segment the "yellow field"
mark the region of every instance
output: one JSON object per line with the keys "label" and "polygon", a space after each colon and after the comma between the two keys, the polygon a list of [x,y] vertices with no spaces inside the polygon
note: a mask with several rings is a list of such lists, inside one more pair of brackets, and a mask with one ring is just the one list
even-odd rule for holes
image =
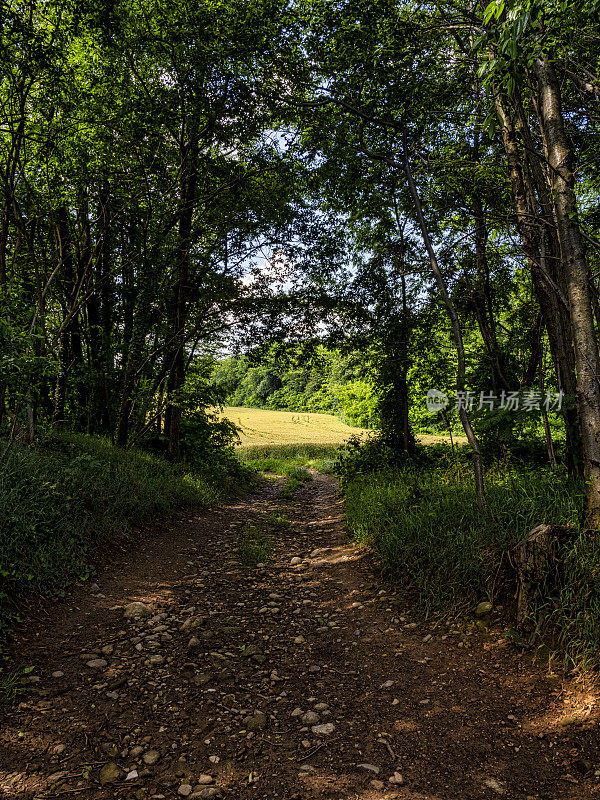
{"label": "yellow field", "polygon": [[[350,437],[358,435],[365,436],[370,432],[365,429],[346,426],[339,418],[329,414],[296,412],[239,407],[224,407],[220,415],[226,417],[240,429],[240,447],[249,452],[259,451],[263,448],[289,446],[304,446],[332,448],[346,442]],[[416,437],[422,444],[432,444],[440,442],[449,442],[449,436],[424,434]],[[454,442],[459,445],[466,444],[466,438],[455,435]]]}
{"label": "yellow field", "polygon": [[222,416],[226,417],[240,429],[241,446],[298,445],[340,445],[354,435],[363,435],[369,432],[364,429],[349,427],[336,417],[328,414],[280,411],[240,407],[223,407]]}

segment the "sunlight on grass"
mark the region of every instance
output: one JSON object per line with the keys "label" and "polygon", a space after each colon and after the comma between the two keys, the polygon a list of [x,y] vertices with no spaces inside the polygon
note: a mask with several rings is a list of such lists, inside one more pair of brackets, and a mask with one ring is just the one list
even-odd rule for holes
{"label": "sunlight on grass", "polygon": [[[331,414],[296,412],[253,408],[225,406],[218,414],[222,417],[226,417],[238,427],[241,441],[237,448],[238,453],[243,458],[266,458],[273,455],[273,448],[278,448],[275,457],[296,457],[296,451],[300,451],[300,458],[333,458],[337,447],[345,443],[353,436],[366,437],[373,432],[367,429],[351,427],[342,422],[338,417]],[[450,442],[449,436],[443,434],[423,434],[416,437],[419,442],[426,445]],[[454,435],[454,443],[459,446],[467,443],[465,437]],[[284,452],[288,448],[294,450],[294,454]]]}
{"label": "sunlight on grass", "polygon": [[238,545],[238,554],[241,561],[245,566],[254,567],[261,563],[266,563],[271,561],[273,552],[273,543],[271,539],[265,532],[260,530],[254,526],[250,526],[242,532]]}
{"label": "sunlight on grass", "polygon": [[281,411],[238,407],[224,407],[221,414],[235,424],[240,430],[241,446],[262,446],[292,444],[296,445],[307,444],[340,445],[355,435],[365,435],[369,432],[365,429],[349,427],[336,417],[328,414]]}

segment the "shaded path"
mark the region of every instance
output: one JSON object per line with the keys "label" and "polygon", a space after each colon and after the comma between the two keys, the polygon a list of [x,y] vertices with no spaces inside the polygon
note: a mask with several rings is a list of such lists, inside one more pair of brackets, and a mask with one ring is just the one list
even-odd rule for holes
{"label": "shaded path", "polygon": [[[347,543],[335,480],[319,475],[288,501],[278,500],[272,481],[249,499],[184,519],[140,538],[140,546],[104,569],[98,595],[80,586],[67,601],[50,605],[45,616],[32,622],[18,640],[20,661],[36,666],[30,691],[18,707],[5,714],[0,731],[0,796],[8,798],[159,798],[194,797],[374,800],[464,800],[492,798],[584,798],[600,796],[600,746],[594,695],[572,690],[523,662],[497,631],[435,629],[415,624],[402,596],[375,579],[371,559]],[[244,524],[264,525],[267,513],[284,508],[291,524],[278,532],[274,562],[265,568],[249,569],[239,563],[236,544]],[[136,600],[153,606],[150,618],[125,620],[122,606]]]}

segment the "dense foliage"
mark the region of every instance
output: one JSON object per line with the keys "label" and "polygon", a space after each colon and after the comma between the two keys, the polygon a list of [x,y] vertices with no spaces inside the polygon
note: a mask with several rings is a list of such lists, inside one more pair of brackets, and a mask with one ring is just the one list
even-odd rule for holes
{"label": "dense foliage", "polygon": [[369,365],[358,352],[344,356],[340,352],[320,345],[309,359],[301,350],[288,351],[286,359],[282,361],[273,350],[269,355],[263,354],[258,362],[254,363],[244,356],[233,357],[218,362],[212,374],[212,383],[225,399],[227,405],[337,414],[346,424],[357,427],[376,428],[379,424],[377,395],[370,373]]}
{"label": "dense foliage", "polygon": [[18,612],[24,596],[32,592],[43,594],[61,592],[72,579],[87,579],[92,573],[90,557],[99,545],[113,545],[115,539],[127,536],[135,525],[151,517],[181,506],[207,506],[248,482],[251,474],[227,450],[219,449],[206,465],[170,464],[162,458],[134,449],[126,451],[114,447],[106,440],[81,434],[56,434],[44,439],[36,449],[16,444],[7,455],[2,468],[2,502],[0,506],[0,635],[8,623]]}
{"label": "dense foliage", "polygon": [[[461,508],[474,501],[481,515],[514,497],[496,492],[484,470],[491,457],[507,458],[528,439],[542,441],[545,459],[566,493],[583,484],[582,514],[588,530],[600,528],[599,172],[600,73],[597,0],[492,0],[488,3],[403,0],[94,0],[0,0],[0,464],[3,493],[27,494],[25,481],[10,482],[15,457],[36,461],[45,438],[70,433],[105,437],[122,449],[139,447],[170,459],[218,465],[233,431],[211,417],[209,409],[223,399],[271,407],[335,411],[354,424],[375,424],[388,464],[400,465],[415,454],[415,427],[424,425],[423,397],[430,388],[450,396],[450,405],[430,416],[438,430],[464,431],[473,465],[474,494],[458,492]],[[528,504],[542,513],[534,498],[515,498],[516,508]],[[211,377],[215,360],[226,352],[243,355],[220,361]],[[546,391],[558,392],[561,402],[545,403]],[[444,501],[430,512],[444,516]]]}
{"label": "dense foliage", "polygon": [[384,570],[411,587],[424,613],[447,617],[458,613],[461,608],[473,608],[479,601],[491,599],[495,606],[513,609],[517,585],[512,563],[514,548],[542,519],[571,527],[572,533],[560,549],[560,560],[532,595],[527,634],[513,629],[515,641],[524,646],[535,639],[531,631],[542,632],[552,653],[562,652],[569,667],[586,665],[597,668],[600,663],[597,643],[600,632],[600,550],[597,533],[591,536],[577,529],[583,501],[583,482],[536,464],[495,464],[486,469],[488,507],[484,514],[476,507],[474,486],[463,455],[452,454],[448,448],[438,447],[436,452],[430,451],[426,461],[406,463],[400,467],[385,466],[385,454],[355,448],[337,467],[342,476],[350,531],[357,542],[375,548]]}
{"label": "dense foliage", "polygon": [[2,191],[0,241],[0,422],[12,437],[33,441],[40,426],[111,435],[121,447],[139,441],[149,430],[165,433],[170,458],[179,456],[182,413],[208,404],[197,371],[189,368],[198,353],[210,353],[246,295],[239,278],[251,268],[253,254],[285,226],[288,171],[283,146],[268,133],[273,126],[271,65],[277,53],[269,45],[278,6],[269,2],[213,4],[155,2],[106,6],[74,2],[34,2],[4,4],[0,51],[0,168]]}

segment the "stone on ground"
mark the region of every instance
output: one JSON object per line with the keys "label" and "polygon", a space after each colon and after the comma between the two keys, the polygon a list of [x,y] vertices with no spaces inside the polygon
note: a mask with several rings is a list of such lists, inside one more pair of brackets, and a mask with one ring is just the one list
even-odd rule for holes
{"label": "stone on ground", "polygon": [[152,616],[153,611],[151,606],[141,602],[135,601],[128,604],[124,607],[124,616],[128,619],[142,619]]}

